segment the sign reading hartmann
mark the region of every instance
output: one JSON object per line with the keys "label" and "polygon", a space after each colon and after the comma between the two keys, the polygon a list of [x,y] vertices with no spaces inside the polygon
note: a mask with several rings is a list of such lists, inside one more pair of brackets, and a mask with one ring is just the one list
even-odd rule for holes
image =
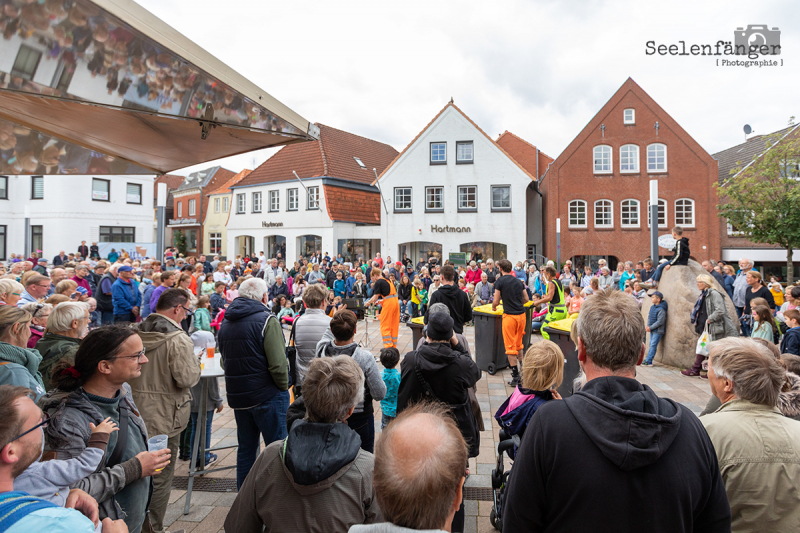
{"label": "sign reading hartmann", "polygon": [[466,233],[471,232],[471,227],[459,227],[443,226],[431,225],[431,232],[441,232],[439,233],[447,232]]}

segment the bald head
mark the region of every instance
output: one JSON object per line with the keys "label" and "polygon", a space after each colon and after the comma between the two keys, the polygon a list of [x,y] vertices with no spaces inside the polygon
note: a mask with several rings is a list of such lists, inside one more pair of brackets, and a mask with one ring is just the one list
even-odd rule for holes
{"label": "bald head", "polygon": [[384,429],[375,449],[374,485],[377,499],[386,519],[396,525],[412,529],[448,529],[453,516],[461,504],[463,479],[468,456],[467,446],[459,430],[447,409],[437,404],[419,404],[404,411]]}

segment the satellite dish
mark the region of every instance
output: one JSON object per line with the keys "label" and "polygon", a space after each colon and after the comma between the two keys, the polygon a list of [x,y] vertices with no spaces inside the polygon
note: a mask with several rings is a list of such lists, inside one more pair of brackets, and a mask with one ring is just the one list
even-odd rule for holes
{"label": "satellite dish", "polygon": [[750,125],[748,124],[746,124],[743,129],[745,134],[748,135],[752,132],[752,129]]}

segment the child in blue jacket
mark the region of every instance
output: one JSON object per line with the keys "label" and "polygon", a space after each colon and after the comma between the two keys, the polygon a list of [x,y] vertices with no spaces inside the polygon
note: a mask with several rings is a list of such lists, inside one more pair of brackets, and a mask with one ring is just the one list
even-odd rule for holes
{"label": "child in blue jacket", "polygon": [[341,271],[336,273],[336,279],[333,284],[334,297],[338,296],[345,299],[346,293],[345,295],[346,286],[345,282],[343,278],[343,275]]}

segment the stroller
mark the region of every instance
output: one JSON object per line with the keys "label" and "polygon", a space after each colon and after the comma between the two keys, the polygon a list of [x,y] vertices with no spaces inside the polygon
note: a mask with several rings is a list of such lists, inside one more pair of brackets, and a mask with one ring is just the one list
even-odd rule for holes
{"label": "stroller", "polygon": [[[500,439],[496,468],[492,470],[491,477],[493,496],[493,505],[490,515],[490,523],[497,531],[502,531],[502,519],[504,508],[505,492],[511,470],[505,471],[504,464],[504,455],[508,455],[509,460],[513,461],[525,430],[532,416],[539,407],[553,398],[550,391],[533,391],[518,387],[496,412],[495,419],[500,427]],[[513,403],[513,409],[508,410]]]}

